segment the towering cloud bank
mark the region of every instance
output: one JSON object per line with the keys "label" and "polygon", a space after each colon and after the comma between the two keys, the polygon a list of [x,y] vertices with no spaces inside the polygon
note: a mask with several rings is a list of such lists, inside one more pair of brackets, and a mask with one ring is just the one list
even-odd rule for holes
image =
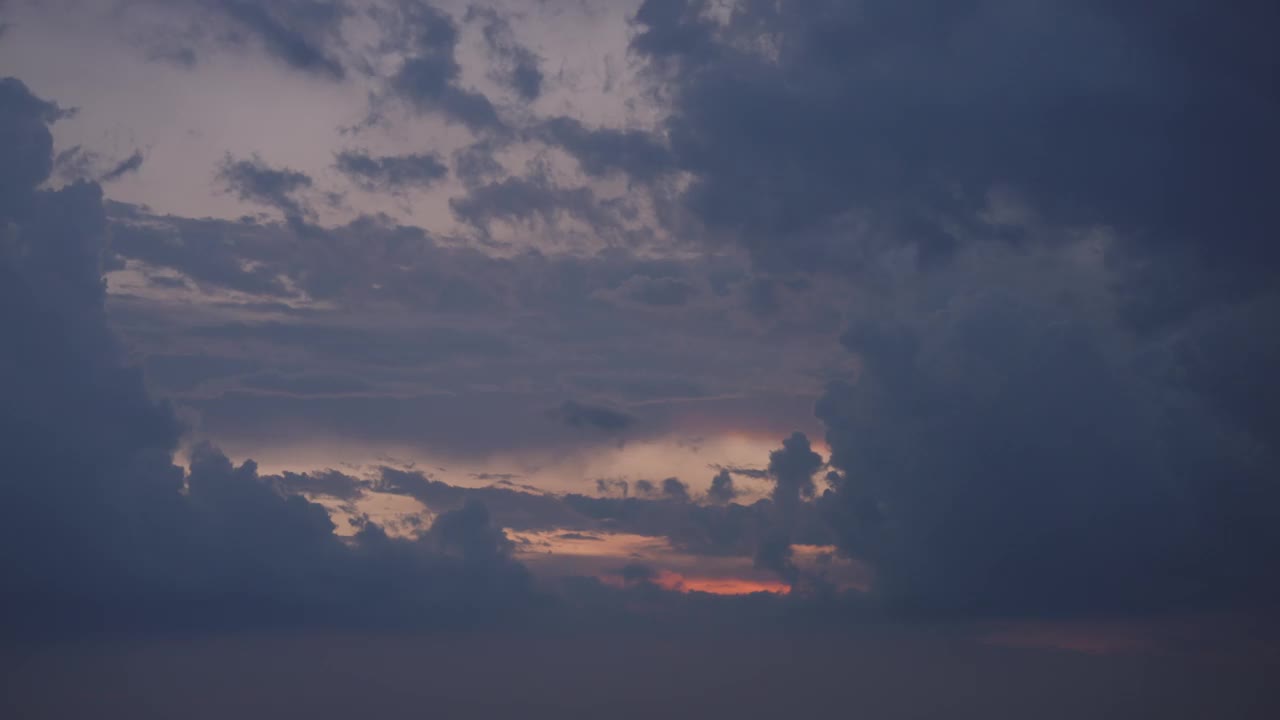
{"label": "towering cloud bank", "polygon": [[745,2],[724,13],[699,0],[647,0],[637,13],[633,52],[648,60],[652,80],[671,104],[665,127],[672,164],[690,177],[681,205],[712,237],[732,237],[750,251],[760,272],[808,272],[847,279],[856,296],[845,344],[862,365],[858,381],[832,385],[818,405],[832,451],[834,488],[819,500],[843,550],[877,565],[879,597],[893,606],[947,612],[1026,613],[1275,605],[1280,589],[1269,566],[1280,549],[1276,401],[1280,385],[1272,371],[1280,328],[1280,229],[1270,205],[1280,154],[1280,101],[1271,89],[1278,52],[1263,28],[1276,25],[1277,10],[1266,3],[1168,4],[980,1]]}
{"label": "towering cloud bank", "polygon": [[32,94],[20,80],[0,80],[0,144],[8,161],[0,171],[0,322],[9,337],[0,350],[0,379],[6,399],[0,412],[0,500],[10,517],[0,528],[0,565],[7,575],[1,595],[5,626],[97,628],[126,625],[195,626],[242,624],[453,622],[528,606],[531,590],[523,568],[510,559],[510,545],[480,506],[469,506],[439,518],[432,530],[413,543],[388,539],[377,526],[366,524],[351,544],[339,539],[325,510],[259,477],[251,461],[236,467],[211,447],[195,452],[189,473],[171,463],[182,429],[169,408],[148,398],[139,372],[127,364],[107,324],[101,266],[105,221],[100,187],[82,182],[54,191],[38,189],[51,172],[50,124],[69,112]]}

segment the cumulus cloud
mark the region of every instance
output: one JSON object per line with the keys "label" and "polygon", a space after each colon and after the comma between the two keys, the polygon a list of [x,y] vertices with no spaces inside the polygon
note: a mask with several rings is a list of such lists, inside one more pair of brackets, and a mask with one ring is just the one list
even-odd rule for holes
{"label": "cumulus cloud", "polygon": [[731,502],[737,495],[737,491],[734,486],[733,478],[729,470],[725,469],[719,471],[713,479],[707,493],[708,498],[711,502],[721,504]]}
{"label": "cumulus cloud", "polygon": [[1275,486],[1264,479],[1276,461],[1269,444],[1177,379],[1185,359],[1165,344],[1141,342],[1124,327],[1107,294],[1091,296],[1087,279],[1061,280],[1062,269],[1015,255],[1007,276],[967,269],[983,281],[984,292],[944,291],[930,299],[930,306],[856,321],[844,342],[862,361],[863,373],[856,384],[834,384],[817,404],[838,473],[821,502],[844,551],[869,559],[878,567],[877,591],[894,606],[937,612],[1028,613],[1164,610],[1275,603],[1278,589],[1262,558],[1280,548],[1274,528]]}
{"label": "cumulus cloud", "polygon": [[[531,591],[523,568],[508,559],[510,547],[483,510],[471,505],[441,516],[436,526],[414,542],[389,540],[375,525],[365,524],[352,545],[340,541],[324,508],[280,491],[280,485],[299,485],[301,477],[262,478],[251,461],[236,465],[210,446],[195,449],[187,472],[171,463],[182,429],[169,407],[150,400],[140,372],[127,363],[107,323],[100,266],[105,219],[100,187],[84,181],[53,192],[36,189],[51,167],[49,156],[4,165],[2,181],[7,202],[0,211],[8,229],[0,257],[0,321],[20,342],[5,344],[0,356],[7,400],[0,415],[5,461],[0,498],[14,516],[0,531],[0,565],[6,569],[4,624],[24,623],[32,632],[120,627],[205,627],[267,623],[277,626],[315,623],[448,622],[448,618],[481,617],[525,604]],[[55,106],[32,95],[21,82],[0,81],[1,140],[8,156],[22,158],[32,147],[49,149],[47,125],[59,116]],[[325,494],[352,495],[330,476],[311,482]],[[268,182],[265,194],[285,192],[280,182]]]}
{"label": "cumulus cloud", "polygon": [[[843,341],[859,362],[858,378],[833,383],[817,405],[832,451],[829,491],[818,501],[844,552],[875,563],[879,599],[896,608],[965,613],[1088,612],[1275,604],[1276,590],[1259,559],[1275,551],[1274,509],[1275,423],[1263,408],[1277,382],[1262,370],[1275,336],[1275,216],[1254,188],[1270,186],[1280,144],[1266,128],[1280,119],[1280,104],[1265,89],[1276,51],[1260,28],[1276,21],[1274,10],[1255,4],[1201,16],[1176,3],[1146,15],[1127,3],[881,2],[739,3],[721,13],[702,0],[647,0],[638,8],[631,45],[671,109],[660,127],[674,167],[689,177],[679,201],[712,240],[728,237],[752,254],[757,278],[746,290],[746,305],[760,319],[785,309],[778,278],[795,272],[849,283],[851,326]],[[806,506],[821,460],[795,451],[796,466],[771,465],[777,507]],[[786,572],[788,539],[784,533],[761,546],[760,563]]]}
{"label": "cumulus cloud", "polygon": [[[682,201],[710,230],[736,238],[768,266],[842,272],[861,268],[885,245],[905,248],[925,263],[945,257],[964,242],[991,189],[1004,186],[1026,197],[1049,221],[1077,225],[1102,222],[1122,229],[1143,246],[1191,248],[1182,261],[1213,256],[1254,288],[1274,280],[1272,254],[1275,218],[1260,195],[1231,188],[1267,186],[1280,151],[1275,135],[1265,130],[1280,116],[1280,105],[1266,89],[1275,55],[1263,28],[1276,20],[1274,8],[1252,2],[1218,13],[1189,13],[1186,2],[1166,5],[1146,16],[1129,3],[1046,2],[1031,9],[1004,2],[947,3],[939,0],[737,4],[717,23],[706,0],[647,0],[636,13],[632,50],[649,61],[655,85],[673,101],[664,129],[677,165],[693,177]],[[1217,285],[1214,293],[1238,291],[1240,286]]]}

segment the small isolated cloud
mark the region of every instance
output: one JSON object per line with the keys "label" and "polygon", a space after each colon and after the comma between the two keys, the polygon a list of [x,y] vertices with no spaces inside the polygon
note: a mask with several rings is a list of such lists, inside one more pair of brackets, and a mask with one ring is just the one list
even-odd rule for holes
{"label": "small isolated cloud", "polygon": [[288,218],[300,218],[313,214],[307,204],[296,197],[298,193],[313,186],[313,179],[307,174],[287,168],[272,168],[256,155],[249,159],[238,160],[227,154],[218,168],[217,177],[227,190],[234,193],[242,200],[279,209]]}
{"label": "small isolated cloud", "polygon": [[100,182],[111,182],[131,173],[137,172],[142,167],[144,160],[144,156],[140,150],[135,150],[129,157],[121,161],[105,173],[99,179]]}

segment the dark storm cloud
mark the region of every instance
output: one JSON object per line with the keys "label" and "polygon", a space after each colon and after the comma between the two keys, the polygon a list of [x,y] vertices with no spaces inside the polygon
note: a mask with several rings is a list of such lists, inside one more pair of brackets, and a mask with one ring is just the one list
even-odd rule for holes
{"label": "dark storm cloud", "polygon": [[582,403],[574,400],[567,400],[558,407],[550,411],[552,417],[573,428],[593,428],[607,432],[616,432],[628,429],[635,423],[636,418],[623,412],[607,407]]}
{"label": "dark storm cloud", "polygon": [[827,426],[836,488],[821,499],[843,548],[877,564],[877,589],[889,603],[925,611],[1000,613],[1132,611],[1275,604],[1280,594],[1268,561],[1280,548],[1276,525],[1275,446],[1264,430],[1253,436],[1173,381],[1182,358],[1165,347],[1120,346],[1101,318],[1060,293],[1003,289],[981,295],[953,297],[939,312],[856,323],[845,343],[863,359],[864,373],[856,385],[835,384],[820,401],[817,412]]}
{"label": "dark storm cloud", "polygon": [[[738,3],[723,26],[708,19],[709,3],[698,0],[649,0],[638,10],[632,50],[651,61],[656,81],[674,100],[666,128],[677,164],[694,177],[684,204],[712,230],[732,233],[768,265],[843,271],[864,265],[868,251],[888,243],[912,248],[923,261],[947,256],[965,237],[992,188],[1009,187],[1051,221],[1072,224],[1106,223],[1140,236],[1143,244],[1189,247],[1188,260],[1213,258],[1255,288],[1273,277],[1275,221],[1261,188],[1274,185],[1280,142],[1269,129],[1280,117],[1280,101],[1268,90],[1277,52],[1262,28],[1275,26],[1278,11],[1268,3],[1241,3],[1219,11],[1194,11],[1196,2],[1167,3],[1145,15],[1134,3],[1037,3],[874,0],[870,2]],[[1230,284],[1205,290],[1220,293],[1235,289]]]}
{"label": "dark storm cloud", "polygon": [[137,172],[142,167],[144,160],[144,156],[140,150],[135,150],[129,157],[119,162],[99,178],[99,182],[111,182],[131,173]]}
{"label": "dark storm cloud", "polygon": [[822,457],[811,450],[808,438],[802,433],[796,432],[784,440],[782,448],[771,452],[768,470],[769,475],[775,482],[772,497],[774,503],[783,514],[793,512],[801,501],[813,498],[816,488],[813,477],[823,465]]}
{"label": "dark storm cloud", "polygon": [[[707,1],[649,0],[638,10],[632,45],[672,110],[663,127],[674,165],[692,177],[681,201],[714,238],[731,237],[751,252],[759,275],[746,289],[747,306],[762,319],[785,308],[797,289],[781,282],[794,269],[857,280],[874,311],[855,310],[846,343],[863,366],[857,383],[835,383],[817,406],[833,453],[832,491],[819,500],[844,551],[876,564],[879,599],[895,607],[944,612],[1035,613],[1274,605],[1278,594],[1262,560],[1280,548],[1274,525],[1277,424],[1268,406],[1278,382],[1264,367],[1275,352],[1278,229],[1264,189],[1276,185],[1280,102],[1269,87],[1278,54],[1267,32],[1280,18],[1269,3],[1244,3],[1210,11],[1191,1],[1140,10],[1137,3],[884,2],[740,3],[717,22]],[[802,499],[821,463],[809,462],[799,483],[778,483],[787,505]],[[770,566],[787,570],[784,537],[760,556]]]}
{"label": "dark storm cloud", "polygon": [[22,82],[14,78],[2,78],[0,82],[0,141],[8,152],[4,172],[0,173],[0,211],[11,212],[30,195],[32,189],[48,178],[53,169],[53,140],[47,124],[67,116],[70,111],[60,108],[57,104],[40,99],[31,94]]}
{"label": "dark storm cloud", "polygon": [[491,77],[514,91],[525,101],[536,100],[542,92],[544,77],[540,67],[540,59],[532,50],[518,42],[508,21],[492,8],[472,6],[467,11],[465,19],[469,22],[479,21],[493,67]]}
{"label": "dark storm cloud", "polygon": [[227,190],[235,193],[242,200],[275,208],[291,219],[299,219],[312,214],[312,210],[295,196],[301,191],[311,188],[313,184],[312,178],[306,174],[289,168],[273,168],[256,156],[246,160],[235,160],[228,154],[218,168],[217,177]]}
{"label": "dark storm cloud", "polygon": [[384,42],[387,48],[404,54],[405,58],[389,82],[391,92],[419,111],[437,112],[453,122],[458,122],[477,132],[500,130],[503,126],[492,103],[483,94],[460,86],[461,68],[455,56],[459,33],[456,24],[449,15],[426,3],[415,0],[405,0],[394,7],[378,8],[373,15],[382,25],[387,38]]}
{"label": "dark storm cloud", "polygon": [[[389,540],[378,527],[365,522],[353,545],[340,540],[324,508],[281,492],[280,485],[300,485],[299,477],[262,478],[251,461],[237,466],[207,445],[193,451],[189,472],[171,463],[182,429],[169,407],[148,398],[140,371],[128,365],[107,323],[100,257],[107,223],[98,185],[81,182],[53,192],[35,189],[51,169],[47,124],[57,117],[56,106],[37,99],[17,80],[0,80],[0,137],[6,157],[24,158],[32,147],[46,149],[46,158],[4,164],[0,181],[6,193],[0,215],[9,231],[0,258],[0,323],[19,340],[0,349],[0,372],[7,400],[0,412],[0,440],[6,465],[0,480],[0,500],[13,516],[0,529],[0,565],[5,571],[3,625],[37,634],[113,628],[276,626],[321,624],[438,623],[497,616],[529,605],[531,591],[525,570],[508,558],[510,547],[482,510],[470,506],[438,518],[439,525],[414,542]],[[319,493],[352,497],[328,476],[310,482]]]}
{"label": "dark storm cloud", "polygon": [[[334,0],[275,0],[269,3],[256,2],[252,0],[210,0],[210,6],[234,21],[236,28],[252,36],[264,46],[267,51],[294,68],[337,80],[344,79],[346,72],[332,46],[341,44],[340,27],[342,22],[351,12],[346,3]],[[178,60],[185,60],[180,54]]]}
{"label": "dark storm cloud", "polygon": [[344,151],[336,155],[335,167],[356,185],[369,192],[400,192],[414,188],[426,188],[448,176],[448,168],[436,154],[413,154],[393,156],[373,156],[363,151]]}

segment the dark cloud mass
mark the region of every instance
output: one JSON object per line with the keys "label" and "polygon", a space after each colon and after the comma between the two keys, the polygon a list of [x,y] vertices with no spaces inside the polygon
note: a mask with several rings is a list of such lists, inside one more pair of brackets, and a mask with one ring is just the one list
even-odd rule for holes
{"label": "dark cloud mass", "polygon": [[[475,4],[418,0],[221,0],[0,3],[0,60],[24,75],[0,82],[0,637],[0,717],[439,715],[443,717],[1275,717],[1272,682],[1280,593],[1280,223],[1274,205],[1280,182],[1280,4],[1263,0],[660,0]],[[314,705],[268,702],[283,687]],[[118,701],[146,686],[146,710]]]}
{"label": "dark cloud mass", "polygon": [[708,20],[709,2],[650,0],[639,9],[632,50],[649,59],[674,105],[666,127],[678,164],[696,178],[684,197],[688,208],[712,229],[733,231],[763,262],[812,269],[853,269],[867,262],[869,249],[895,242],[914,250],[922,260],[944,255],[962,241],[993,188],[1009,187],[1050,220],[1075,224],[1103,222],[1133,233],[1143,245],[1165,248],[1175,256],[1230,264],[1256,286],[1276,265],[1269,240],[1277,229],[1261,192],[1235,192],[1235,188],[1272,186],[1280,145],[1267,130],[1280,113],[1269,84],[1276,56],[1262,28],[1276,25],[1276,9],[1267,3],[1245,2],[1211,13],[1196,2],[1169,3],[1147,13],[1133,3],[1040,2],[1034,8],[998,1],[955,3],[924,0],[863,2],[739,3],[723,26]]}
{"label": "dark cloud mass", "polygon": [[[713,238],[730,237],[751,252],[758,270],[831,274],[858,285],[867,297],[844,340],[862,367],[857,381],[832,384],[817,406],[833,452],[828,492],[818,501],[844,552],[877,565],[877,597],[889,606],[933,612],[990,613],[1095,612],[1275,605],[1277,593],[1264,559],[1276,553],[1275,425],[1263,409],[1277,381],[1261,369],[1276,333],[1276,224],[1263,189],[1275,186],[1277,95],[1268,89],[1277,54],[1262,28],[1276,26],[1276,10],[1263,2],[1210,9],[1192,1],[1139,10],[1135,3],[745,2],[718,16],[705,1],[647,0],[638,11],[631,46],[672,104],[663,128],[675,166],[692,176],[681,202]],[[818,457],[784,467],[774,456],[775,502],[785,508],[813,493]],[[766,275],[748,293],[749,307],[763,319],[782,308],[781,288]],[[760,562],[785,568],[788,543],[778,541]],[[1247,377],[1255,390],[1247,397],[1230,378]]]}
{"label": "dark cloud mass", "polygon": [[[218,627],[226,625],[375,624],[389,622],[439,622],[450,617],[480,617],[522,604],[530,591],[523,568],[507,559],[510,546],[480,508],[468,506],[440,517],[433,530],[414,542],[389,540],[376,525],[366,523],[350,546],[337,537],[327,511],[296,496],[284,495],[249,462],[237,466],[212,447],[197,448],[186,473],[170,461],[181,429],[169,407],[149,399],[139,371],[127,365],[106,320],[99,260],[106,218],[98,185],[82,182],[53,192],[35,189],[51,168],[48,158],[4,166],[4,186],[20,204],[4,206],[6,233],[0,264],[3,324],[23,342],[5,344],[0,361],[7,400],[0,417],[7,466],[0,487],[0,498],[13,515],[0,531],[0,564],[7,570],[3,598],[7,632],[24,625],[33,633],[119,627]],[[47,124],[59,114],[16,81],[5,80],[0,105],[6,154],[24,145],[49,148]],[[327,477],[322,494],[347,494]]]}

